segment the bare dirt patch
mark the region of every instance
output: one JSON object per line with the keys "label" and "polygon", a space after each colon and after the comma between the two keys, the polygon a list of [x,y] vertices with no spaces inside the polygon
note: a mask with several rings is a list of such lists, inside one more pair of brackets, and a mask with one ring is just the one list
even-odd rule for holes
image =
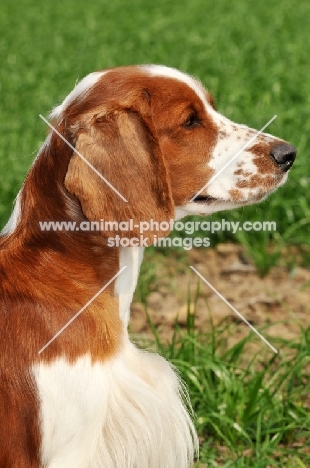
{"label": "bare dirt patch", "polygon": [[[146,315],[146,308],[152,321],[159,329],[161,336],[169,339],[175,321],[185,327],[188,310],[196,315],[195,325],[199,330],[206,331],[210,328],[210,314],[215,325],[224,320],[230,320],[238,325],[234,341],[249,333],[248,327],[238,317],[188,266],[192,265],[254,326],[260,329],[263,325],[268,325],[268,335],[291,339],[299,334],[300,327],[310,325],[310,270],[296,266],[291,272],[285,266],[278,266],[271,269],[268,275],[263,278],[259,277],[253,264],[248,259],[242,246],[233,244],[219,244],[216,249],[194,249],[188,252],[187,258],[180,260],[173,252],[168,256],[158,254],[146,259],[150,268],[154,268],[154,276],[149,285],[149,292],[144,305],[135,298],[132,307],[131,330],[147,337],[150,333]],[[196,301],[197,285],[199,281],[200,291]]]}

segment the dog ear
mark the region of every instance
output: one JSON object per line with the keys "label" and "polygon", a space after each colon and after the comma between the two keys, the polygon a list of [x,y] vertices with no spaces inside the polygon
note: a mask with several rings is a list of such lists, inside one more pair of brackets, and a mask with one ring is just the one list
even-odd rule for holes
{"label": "dog ear", "polygon": [[[65,188],[79,199],[84,215],[91,221],[98,221],[123,223],[116,233],[114,228],[103,230],[102,234],[107,237],[113,237],[117,234],[126,238],[139,237],[141,233],[139,227],[143,222],[143,239],[147,238],[147,244],[151,245],[157,237],[163,237],[169,234],[168,224],[174,217],[174,208],[166,166],[151,122],[143,118],[138,112],[128,109],[123,109],[94,117],[89,125],[82,127],[78,132],[75,148],[127,201],[126,202],[90,167],[82,159],[78,154],[74,153],[70,160],[65,180]],[[148,230],[146,225],[153,221]]]}

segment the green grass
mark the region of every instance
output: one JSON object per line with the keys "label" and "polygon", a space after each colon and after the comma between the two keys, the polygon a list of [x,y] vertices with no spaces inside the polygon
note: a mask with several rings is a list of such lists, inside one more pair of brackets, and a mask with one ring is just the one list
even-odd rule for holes
{"label": "green grass", "polygon": [[[264,344],[257,352],[257,337],[251,334],[230,347],[227,346],[228,337],[237,332],[236,328],[231,324],[223,322],[219,327],[211,327],[211,333],[196,332],[194,326],[195,315],[188,315],[187,330],[181,330],[176,324],[173,339],[168,343],[162,341],[154,327],[153,329],[158,351],[167,358],[178,368],[183,379],[187,384],[195,415],[195,422],[201,443],[199,467],[252,468],[310,467],[310,424],[309,401],[310,383],[308,376],[310,361],[309,357],[310,345],[310,328],[301,329],[299,340],[290,341],[280,338],[271,340],[280,353],[274,355]],[[264,328],[263,334],[268,336],[268,329]]]}
{"label": "green grass", "polygon": [[[179,1],[123,0],[89,2],[74,0],[38,3],[34,0],[2,0],[0,26],[1,30],[0,47],[1,66],[0,73],[0,226],[4,225],[9,215],[13,200],[47,131],[38,114],[45,114],[72,89],[77,79],[94,70],[131,63],[161,63],[179,68],[199,77],[215,96],[219,110],[230,118],[259,129],[276,113],[277,118],[268,130],[297,145],[299,155],[286,185],[260,205],[217,215],[212,219],[245,220],[276,220],[277,232],[272,234],[239,232],[235,237],[226,233],[211,236],[211,244],[231,238],[243,243],[262,272],[277,262],[281,251],[293,244],[301,249],[304,263],[310,263],[309,243],[310,217],[308,149],[310,134],[310,62],[308,58],[308,45],[310,41],[310,3],[306,0],[271,0],[267,3],[250,0],[240,0],[236,2],[203,0]],[[268,252],[271,240],[274,253]]]}
{"label": "green grass", "polygon": [[[309,377],[310,363],[310,326],[303,327],[298,319],[299,333],[293,340],[275,336],[276,323],[272,321],[273,335],[269,336],[269,327],[265,326],[259,329],[262,334],[277,349],[278,354],[273,353],[251,330],[244,338],[240,338],[240,325],[227,318],[215,327],[212,322],[212,313],[206,300],[206,311],[209,315],[210,322],[206,332],[195,328],[195,310],[200,294],[199,282],[194,298],[187,294],[187,321],[185,329],[175,324],[172,337],[169,341],[161,335],[148,317],[149,324],[154,336],[149,340],[142,340],[140,336],[133,337],[141,346],[157,351],[175,365],[188,388],[190,398],[195,414],[194,419],[200,441],[200,456],[195,468],[223,467],[228,468],[308,468],[310,464],[310,383]],[[135,298],[143,303],[147,314],[147,296],[154,288],[156,273],[150,252],[142,268]],[[186,266],[180,257],[180,272]],[[231,337],[236,337],[232,344]]]}

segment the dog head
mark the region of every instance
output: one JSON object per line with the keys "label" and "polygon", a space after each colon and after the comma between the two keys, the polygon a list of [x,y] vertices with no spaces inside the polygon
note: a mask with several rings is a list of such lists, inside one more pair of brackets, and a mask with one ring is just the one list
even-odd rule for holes
{"label": "dog head", "polygon": [[[166,221],[189,214],[210,214],[221,210],[235,208],[261,201],[285,182],[296,155],[295,147],[275,137],[232,122],[216,111],[212,98],[199,81],[174,69],[153,65],[118,68],[92,74],[83,79],[51,115],[55,127],[67,126],[72,144],[77,148],[70,161],[65,179],[65,188],[79,200],[84,216],[93,221],[103,219],[120,222],[132,219],[135,225],[144,220]],[[154,234],[160,237],[169,234],[159,229],[147,234],[151,244]],[[120,234],[134,237],[137,232],[133,231]]]}

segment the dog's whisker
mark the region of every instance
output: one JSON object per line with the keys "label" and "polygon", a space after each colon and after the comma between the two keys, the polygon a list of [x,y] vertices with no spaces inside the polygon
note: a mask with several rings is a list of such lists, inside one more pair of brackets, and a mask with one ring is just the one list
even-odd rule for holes
{"label": "dog's whisker", "polygon": [[246,142],[242,148],[213,176],[211,178],[195,195],[195,196],[191,198],[190,202],[192,202],[210,185],[217,179],[222,172],[224,172],[227,167],[231,165],[231,164],[245,149],[249,147],[252,142],[272,123],[277,117],[277,115],[274,115],[248,142]]}

